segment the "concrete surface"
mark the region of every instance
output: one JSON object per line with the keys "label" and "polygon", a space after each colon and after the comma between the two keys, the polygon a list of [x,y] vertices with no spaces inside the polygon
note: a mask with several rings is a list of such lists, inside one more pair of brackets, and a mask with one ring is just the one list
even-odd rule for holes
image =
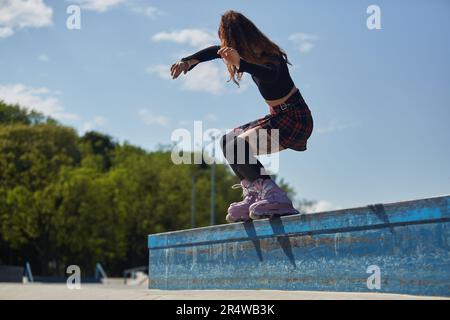
{"label": "concrete surface", "polygon": [[286,291],[264,290],[184,290],[176,291],[150,290],[146,288],[121,285],[116,284],[112,285],[90,284],[82,285],[80,290],[70,290],[63,284],[0,284],[0,300],[9,300],[13,299],[24,300],[51,300],[55,299],[68,300],[155,300],[272,300],[372,300],[402,300],[443,299],[443,298],[406,295],[373,293],[318,292],[310,291]]}

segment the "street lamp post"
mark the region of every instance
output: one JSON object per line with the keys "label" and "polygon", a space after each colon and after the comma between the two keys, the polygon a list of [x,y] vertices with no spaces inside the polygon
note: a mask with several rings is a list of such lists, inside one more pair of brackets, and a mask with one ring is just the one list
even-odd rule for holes
{"label": "street lamp post", "polygon": [[215,144],[216,136],[212,134],[211,136],[213,149],[212,152],[212,161],[213,161],[211,165],[211,204],[210,213],[211,211],[210,218],[210,225],[215,225],[216,223],[215,202],[216,176],[216,171],[215,150]]}
{"label": "street lamp post", "polygon": [[195,228],[195,203],[196,185],[196,173],[193,172],[192,175],[192,181],[191,200],[191,228]]}
{"label": "street lamp post", "polygon": [[204,161],[203,154],[204,154],[204,150],[202,148],[202,160],[201,164],[197,165],[193,165],[191,173],[191,186],[192,184],[191,193],[191,227],[194,228],[196,227],[196,185],[197,179],[202,173],[206,172],[208,168],[208,164]]}
{"label": "street lamp post", "polygon": [[[216,225],[216,214],[215,210],[216,204],[216,173],[215,150],[215,142],[217,137],[214,135],[210,135],[213,142],[212,158],[211,171],[211,185],[210,208],[210,225]],[[191,228],[196,228],[196,221],[195,217],[196,211],[196,183],[197,173],[194,168],[194,170],[191,174],[191,182],[192,186],[191,193]],[[200,170],[207,168],[207,164],[203,161],[204,151],[202,151],[202,163],[199,167]]]}

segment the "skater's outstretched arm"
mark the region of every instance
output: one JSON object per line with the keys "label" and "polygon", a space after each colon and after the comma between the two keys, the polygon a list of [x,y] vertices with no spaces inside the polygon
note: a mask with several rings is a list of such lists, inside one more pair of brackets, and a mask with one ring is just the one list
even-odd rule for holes
{"label": "skater's outstretched arm", "polygon": [[196,66],[198,63],[215,59],[222,57],[216,52],[220,49],[220,45],[214,45],[201,50],[189,56],[183,58],[179,61],[173,64],[170,69],[171,75],[174,80],[183,72],[185,74]]}
{"label": "skater's outstretched arm", "polygon": [[[221,58],[221,56],[217,53],[220,49],[220,45],[214,45],[209,47],[208,47],[197,52],[189,56],[182,58],[181,61],[191,61],[191,63],[190,67],[188,68],[188,72],[189,71],[193,68],[200,62],[210,61],[211,60]],[[193,63],[192,61],[195,60],[199,62]]]}

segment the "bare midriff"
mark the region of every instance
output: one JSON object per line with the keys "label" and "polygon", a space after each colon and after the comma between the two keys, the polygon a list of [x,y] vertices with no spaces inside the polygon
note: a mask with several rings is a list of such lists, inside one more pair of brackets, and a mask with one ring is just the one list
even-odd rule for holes
{"label": "bare midriff", "polygon": [[281,98],[274,100],[265,100],[268,105],[271,106],[276,106],[283,103],[289,99],[289,97],[297,91],[297,87],[295,86],[293,86],[293,87],[289,93],[285,96]]}

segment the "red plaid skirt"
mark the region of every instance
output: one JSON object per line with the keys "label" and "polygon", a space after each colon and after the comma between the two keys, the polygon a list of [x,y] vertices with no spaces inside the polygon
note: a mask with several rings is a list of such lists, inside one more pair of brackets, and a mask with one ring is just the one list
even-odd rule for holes
{"label": "red plaid skirt", "polygon": [[313,120],[310,109],[304,100],[299,91],[297,91],[285,102],[285,106],[282,108],[279,107],[275,108],[270,107],[270,113],[264,117],[238,127],[233,130],[236,132],[244,132],[253,128],[257,128],[266,129],[269,136],[272,129],[278,129],[279,139],[279,144],[285,149],[292,149],[298,151],[305,151],[307,148],[307,139],[311,136],[313,129]]}

